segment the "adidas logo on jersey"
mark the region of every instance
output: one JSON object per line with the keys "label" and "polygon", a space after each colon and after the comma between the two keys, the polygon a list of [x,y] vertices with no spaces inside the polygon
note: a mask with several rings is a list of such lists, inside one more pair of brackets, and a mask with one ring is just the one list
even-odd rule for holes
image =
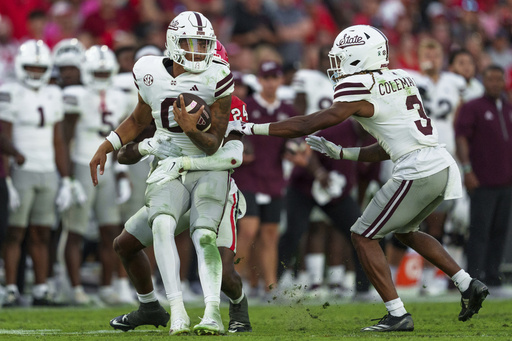
{"label": "adidas logo on jersey", "polygon": [[189,90],[192,91],[199,91],[198,87],[195,85]]}

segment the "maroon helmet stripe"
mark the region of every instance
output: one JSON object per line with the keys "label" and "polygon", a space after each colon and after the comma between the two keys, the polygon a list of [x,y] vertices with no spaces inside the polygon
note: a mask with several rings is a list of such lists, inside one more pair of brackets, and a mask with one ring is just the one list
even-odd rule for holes
{"label": "maroon helmet stripe", "polygon": [[343,83],[336,86],[335,91],[335,92],[341,89],[348,88],[356,88],[365,87],[365,85],[361,83],[357,83],[348,82],[344,83]]}
{"label": "maroon helmet stripe", "polygon": [[412,185],[413,181],[411,180],[403,180],[391,199],[379,215],[369,227],[365,231],[362,236],[369,238],[371,238],[376,235],[389,220],[392,216],[400,204],[406,196]]}
{"label": "maroon helmet stripe", "polygon": [[346,96],[355,95],[359,95],[370,94],[372,93],[368,90],[366,89],[364,90],[356,90],[339,92],[335,93],[334,98],[335,99],[339,97]]}
{"label": "maroon helmet stripe", "polygon": [[198,31],[203,31],[203,26],[201,17],[199,13],[195,12],[193,12],[196,17],[197,22],[198,26]]}

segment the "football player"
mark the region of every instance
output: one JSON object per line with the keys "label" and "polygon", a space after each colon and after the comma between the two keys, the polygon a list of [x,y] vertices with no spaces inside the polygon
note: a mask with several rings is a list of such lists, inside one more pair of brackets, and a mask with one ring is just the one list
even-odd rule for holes
{"label": "football player", "polygon": [[[19,303],[19,291],[15,284],[21,244],[27,231],[30,235],[29,251],[34,264],[35,282],[33,289],[33,305],[55,305],[48,288],[47,279],[49,263],[49,253],[48,246],[51,229],[56,223],[55,203],[60,212],[71,206],[72,196],[67,157],[67,148],[64,142],[62,128],[63,111],[61,90],[56,86],[48,84],[53,63],[48,46],[43,41],[29,40],[20,46],[15,62],[15,70],[18,83],[4,84],[0,89],[0,117],[2,128],[18,150],[25,156],[26,160],[21,166],[13,164],[8,182],[11,195],[10,199],[12,212],[9,217],[9,225],[5,242],[4,256],[7,289],[8,293],[3,306],[11,306]],[[61,177],[59,189],[59,173]]]}
{"label": "football player", "polygon": [[[156,313],[149,314],[144,312],[146,304],[158,305],[150,276],[148,260],[141,250],[153,244],[153,237],[150,228],[147,223],[148,213],[146,207],[142,207],[125,225],[125,229],[114,242],[115,248],[135,286],[141,303],[139,310],[115,318],[110,321],[112,327],[126,331],[145,324],[166,324],[169,318],[163,307]],[[230,298],[230,319],[228,331],[233,333],[253,331],[249,320],[247,298],[243,292],[241,279],[234,267],[234,258],[236,251],[236,220],[245,213],[245,200],[231,177],[229,197],[217,235],[217,245],[223,262],[222,291]],[[231,169],[241,164],[242,157],[241,152],[242,148],[239,135],[228,134],[222,147],[212,156],[197,159],[189,165],[189,170],[212,169]],[[139,161],[146,154],[164,158],[173,149],[169,141],[149,138],[139,143],[126,145],[121,148],[117,157],[120,163],[132,164]],[[230,118],[230,123],[237,120],[247,121],[247,115],[245,103],[235,96],[232,99]],[[171,335],[178,335],[190,332],[187,322],[183,327],[175,321],[171,325]],[[190,211],[180,219],[175,234],[177,235],[189,227]],[[227,54],[223,45],[217,40],[216,57],[228,62]],[[162,180],[167,181],[173,176],[178,177],[178,172],[165,172],[150,180],[155,182]],[[169,160],[166,162],[175,162],[181,165],[173,168],[179,170],[183,165],[183,158]],[[146,148],[151,144],[153,148]]]}
{"label": "football player", "polygon": [[[91,175],[94,185],[98,184],[97,167],[102,175],[107,154],[136,138],[154,118],[156,126],[155,138],[170,139],[176,152],[173,156],[203,157],[214,154],[221,145],[229,119],[233,78],[226,64],[213,61],[216,43],[215,33],[209,20],[202,13],[187,11],[181,13],[172,20],[167,31],[166,57],[144,56],[135,65],[133,71],[139,94],[138,103],[132,114],[103,142],[90,162]],[[146,202],[149,212],[148,220],[153,232],[155,255],[171,307],[171,323],[182,320],[181,326],[186,326],[189,321],[180,292],[178,270],[179,260],[174,239],[177,222],[186,211],[191,210],[190,227],[197,256],[200,277],[206,308],[200,323],[193,327],[196,334],[219,334],[224,332],[219,306],[222,271],[221,259],[216,244],[216,231],[222,217],[229,189],[229,170],[216,171],[194,171],[161,185],[155,183],[149,184],[146,193]],[[212,124],[209,130],[204,132],[197,129],[196,123],[203,110],[191,115],[186,110],[183,98],[177,98],[183,92],[197,93],[211,108]],[[177,106],[175,100],[181,100],[181,110]]]}
{"label": "football player", "polygon": [[443,200],[457,198],[462,194],[460,173],[455,161],[448,151],[438,141],[438,132],[435,124],[425,113],[419,91],[414,81],[408,73],[400,69],[388,70],[389,58],[388,40],[380,30],[367,25],[357,25],[346,28],[338,35],[329,54],[331,65],[328,75],[335,85],[334,102],[331,107],[306,116],[299,116],[278,122],[262,124],[238,123],[237,131],[250,135],[255,134],[293,138],[309,134],[336,125],[351,117],[358,121],[378,142],[367,147],[343,148],[323,138],[311,135],[305,140],[313,149],[333,158],[371,162],[391,159],[395,164],[392,177],[375,195],[361,216],[351,228],[353,244],[367,275],[384,302],[388,312],[377,324],[361,329],[369,332],[410,331],[414,329],[413,320],[398,295],[392,280],[388,264],[379,242],[385,235],[392,233],[403,243],[416,251],[450,276],[462,295],[459,320],[466,321],[478,312],[489,291],[483,283],[473,278],[457,264],[436,239],[425,233],[419,231],[419,223],[435,209]]}
{"label": "football player", "polygon": [[64,90],[65,123],[69,127],[68,140],[74,140],[72,154],[74,180],[73,185],[76,202],[63,216],[63,227],[68,233],[65,251],[68,271],[75,298],[75,303],[88,303],[80,283],[81,245],[89,224],[91,210],[99,227],[100,237],[100,260],[103,266],[99,296],[108,304],[121,304],[122,300],[112,286],[112,277],[116,264],[115,252],[112,247],[113,240],[118,235],[121,222],[119,209],[116,199],[115,176],[111,161],[106,163],[103,176],[106,180],[94,188],[89,179],[90,175],[88,164],[95,151],[97,146],[131,109],[125,95],[119,90],[111,88],[113,76],[118,72],[118,64],[112,51],[106,46],[95,45],[86,51],[83,58],[82,73],[83,85],[68,86]]}

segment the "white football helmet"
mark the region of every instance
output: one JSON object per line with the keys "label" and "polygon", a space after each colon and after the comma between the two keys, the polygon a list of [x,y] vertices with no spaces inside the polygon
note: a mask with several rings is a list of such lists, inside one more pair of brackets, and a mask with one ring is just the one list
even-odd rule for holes
{"label": "white football helmet", "polygon": [[80,69],[84,61],[85,49],[82,43],[76,38],[70,39],[63,39],[54,47],[53,52],[53,57],[55,66],[59,67],[66,66],[74,66]]}
{"label": "white football helmet", "polygon": [[333,46],[328,55],[329,56],[331,68],[327,70],[327,75],[335,85],[339,79],[357,73],[364,71],[368,71],[379,70],[388,66],[389,62],[389,52],[388,41],[385,35],[379,30],[374,27],[367,25],[357,25],[346,28],[335,39]]}
{"label": "white football helmet", "polygon": [[166,55],[175,62],[183,66],[186,71],[196,73],[204,72],[211,64],[214,55],[216,44],[216,37],[211,23],[205,16],[198,12],[186,11],[181,13],[172,20],[167,29]]}
{"label": "white football helmet", "polygon": [[119,69],[119,65],[113,52],[105,45],[102,46],[96,45],[89,48],[85,53],[85,59],[82,71],[82,80],[85,85],[96,90],[106,90],[112,83],[113,76],[117,74]]}
{"label": "white football helmet", "polygon": [[[33,88],[39,88],[44,85],[47,84],[50,78],[52,70],[52,59],[49,47],[41,40],[28,40],[20,46],[15,61],[15,73],[18,80]],[[40,72],[28,71],[26,68],[31,66],[43,68]]]}

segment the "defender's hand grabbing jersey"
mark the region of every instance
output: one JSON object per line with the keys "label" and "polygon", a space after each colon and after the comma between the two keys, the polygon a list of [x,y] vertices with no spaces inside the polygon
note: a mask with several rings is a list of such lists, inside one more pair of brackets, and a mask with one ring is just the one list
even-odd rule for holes
{"label": "defender's hand grabbing jersey", "polygon": [[166,69],[171,66],[172,61],[166,57],[152,56],[144,56],[134,65],[133,72],[136,86],[142,99],[152,108],[152,115],[156,123],[157,133],[169,137],[173,144],[181,148],[184,155],[205,155],[182,131],[174,119],[173,108],[173,103],[182,92],[189,92],[198,95],[210,106],[218,99],[230,95],[234,89],[234,79],[225,62],[214,59],[210,67],[200,73],[186,72],[174,78]]}

